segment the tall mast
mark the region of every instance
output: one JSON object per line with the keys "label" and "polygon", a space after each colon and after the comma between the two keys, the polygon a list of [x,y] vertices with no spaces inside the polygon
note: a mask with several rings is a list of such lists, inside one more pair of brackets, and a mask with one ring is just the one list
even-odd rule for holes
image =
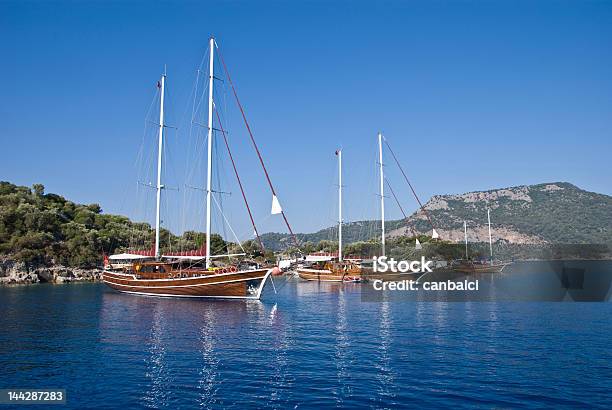
{"label": "tall mast", "polygon": [[342,252],[342,150],[337,150],[338,158],[338,169],[339,175],[338,198],[339,203],[338,216],[338,227],[339,231],[338,232],[339,243],[338,258],[341,263],[343,259]]}
{"label": "tall mast", "polygon": [[384,209],[385,211],[384,204],[384,179],[383,166],[382,143],[382,133],[378,133],[379,151],[379,155],[380,177],[380,190],[381,212],[381,236],[382,252],[381,256],[385,256],[385,216]]}
{"label": "tall mast", "polygon": [[158,258],[161,256],[160,249],[160,213],[161,191],[163,189],[163,185],[161,184],[162,166],[163,140],[164,118],[164,103],[165,81],[166,74],[164,73],[161,77],[159,87],[160,85],[160,108],[159,123],[158,146],[157,176],[156,193],[156,209],[155,232],[155,257]]}
{"label": "tall mast", "polygon": [[465,246],[465,250],[466,260],[468,260],[468,247],[467,230],[467,223],[464,219],[464,230]]}
{"label": "tall mast", "polygon": [[212,183],[212,149],[213,127],[213,96],[214,74],[214,39],[212,36],[209,41],[210,45],[209,76],[208,128],[208,132],[207,157],[208,161],[207,166],[207,179],[206,202],[206,268],[210,268],[211,252],[210,246],[211,226],[211,205]]}
{"label": "tall mast", "polygon": [[490,258],[491,266],[493,263],[493,259],[492,242],[491,225],[490,212],[490,208],[487,208],[488,224],[489,241],[490,249]]}

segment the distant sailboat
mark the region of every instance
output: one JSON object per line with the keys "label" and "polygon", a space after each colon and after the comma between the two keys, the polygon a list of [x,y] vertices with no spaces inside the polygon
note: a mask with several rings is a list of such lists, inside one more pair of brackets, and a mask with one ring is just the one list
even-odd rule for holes
{"label": "distant sailboat", "polygon": [[[384,182],[386,181],[390,191],[406,220],[408,219],[402,208],[397,197],[394,192],[389,182],[384,175],[383,150],[383,144],[384,138],[383,134],[379,132],[377,136],[378,148],[378,159],[377,164],[379,168],[379,192],[380,206],[381,228],[380,236],[381,244],[381,253],[377,257],[386,257],[386,251],[385,198]],[[383,272],[374,272],[373,268],[368,267],[363,269],[363,276],[368,280],[374,279],[387,280],[398,280],[413,274],[411,273]],[[422,249],[421,244],[416,236],[414,229],[410,227],[415,237],[415,243],[416,249]]]}
{"label": "distant sailboat", "polygon": [[497,262],[499,263],[494,263],[493,257],[492,238],[490,208],[487,206],[488,230],[490,257],[489,264],[485,263],[474,261],[469,258],[468,251],[467,221],[464,221],[464,230],[465,252],[465,260],[458,261],[453,267],[453,270],[457,272],[468,273],[495,273],[500,272],[510,263]]}
{"label": "distant sailboat", "polygon": [[358,261],[350,259],[345,260],[342,251],[343,246],[342,241],[342,149],[335,151],[338,158],[338,176],[339,180],[338,189],[338,199],[339,203],[338,212],[338,254],[322,254],[308,255],[305,260],[312,263],[308,266],[302,267],[297,270],[298,276],[302,279],[312,281],[339,282],[357,282],[361,280],[361,267]]}

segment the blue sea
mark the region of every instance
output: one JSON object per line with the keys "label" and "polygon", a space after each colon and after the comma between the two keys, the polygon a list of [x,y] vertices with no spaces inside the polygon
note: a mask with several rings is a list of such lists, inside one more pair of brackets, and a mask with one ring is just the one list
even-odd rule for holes
{"label": "blue sea", "polygon": [[506,302],[363,302],[359,284],[328,284],[276,278],[277,294],[268,284],[261,301],[213,301],[154,298],[119,294],[101,284],[37,285],[0,288],[0,388],[66,388],[68,408],[283,408],[387,408],[410,407],[435,408],[576,408],[612,406],[612,303]]}

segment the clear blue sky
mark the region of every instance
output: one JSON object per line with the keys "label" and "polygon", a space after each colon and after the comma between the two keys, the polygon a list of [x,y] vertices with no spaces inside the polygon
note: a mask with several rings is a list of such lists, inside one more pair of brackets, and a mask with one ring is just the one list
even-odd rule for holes
{"label": "clear blue sky", "polygon": [[[335,148],[344,147],[347,220],[377,217],[375,167],[376,132],[382,130],[393,145],[424,201],[432,195],[554,181],[569,181],[585,189],[612,195],[612,2],[571,1],[277,2],[239,2],[0,2],[0,44],[2,89],[0,107],[2,152],[0,179],[28,186],[37,182],[77,202],[97,202],[107,211],[143,219],[138,208],[136,156],[143,141],[143,123],[165,63],[168,67],[168,121],[183,128],[168,133],[168,148],[175,163],[168,184],[183,185],[187,161],[194,153],[181,119],[190,106],[189,94],[210,35],[214,33],[226,58],[284,208],[296,231],[312,231],[332,223],[335,216]],[[230,127],[231,141],[262,231],[283,229],[278,219],[269,218],[270,195],[243,128],[237,120]],[[164,224],[175,231],[187,225],[201,226],[201,212],[180,217],[176,210],[187,197],[199,210],[202,202],[201,194],[169,191]],[[417,208],[397,170],[390,164],[387,172],[407,211]],[[250,230],[235,187],[228,205],[240,234]],[[400,216],[399,210],[390,202],[387,210],[392,219]],[[154,149],[155,136],[147,133],[144,146]]]}

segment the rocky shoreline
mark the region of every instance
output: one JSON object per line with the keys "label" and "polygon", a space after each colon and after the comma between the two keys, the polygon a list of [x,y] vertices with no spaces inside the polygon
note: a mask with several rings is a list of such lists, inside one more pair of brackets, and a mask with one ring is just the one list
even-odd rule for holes
{"label": "rocky shoreline", "polygon": [[68,267],[60,265],[28,267],[24,262],[15,261],[11,259],[4,259],[0,261],[0,285],[13,285],[24,284],[47,283],[61,284],[75,282],[89,282],[100,281],[102,278],[102,269],[88,269]]}

